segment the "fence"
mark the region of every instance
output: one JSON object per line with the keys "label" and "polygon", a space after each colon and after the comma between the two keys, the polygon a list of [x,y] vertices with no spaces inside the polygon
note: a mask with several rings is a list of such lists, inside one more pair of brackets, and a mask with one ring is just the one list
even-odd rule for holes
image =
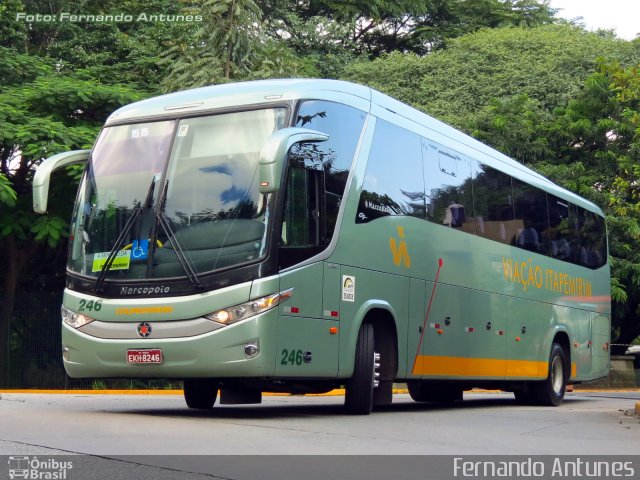
{"label": "fence", "polygon": [[9,332],[9,344],[4,348],[0,347],[0,351],[7,355],[6,383],[0,387],[7,389],[93,389],[114,388],[125,389],[152,388],[156,389],[171,388],[181,388],[179,382],[169,382],[165,380],[81,379],[72,379],[66,375],[62,362],[61,325],[60,306],[62,302],[62,291],[41,291],[37,292],[20,292],[17,296],[14,308],[14,313]]}

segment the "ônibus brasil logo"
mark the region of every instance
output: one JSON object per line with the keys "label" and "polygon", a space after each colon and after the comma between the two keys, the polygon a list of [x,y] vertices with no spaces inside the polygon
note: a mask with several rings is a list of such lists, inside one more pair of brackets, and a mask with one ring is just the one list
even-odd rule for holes
{"label": "\u00f4nibus brasil logo", "polygon": [[20,478],[34,480],[64,480],[68,479],[68,470],[72,470],[73,466],[71,461],[63,461],[52,458],[41,460],[37,457],[21,456],[9,456],[8,462],[9,472],[9,478],[12,480]]}

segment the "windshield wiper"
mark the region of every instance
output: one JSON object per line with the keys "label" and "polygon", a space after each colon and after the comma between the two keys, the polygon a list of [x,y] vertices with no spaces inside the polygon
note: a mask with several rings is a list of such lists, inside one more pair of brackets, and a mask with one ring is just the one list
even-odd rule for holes
{"label": "windshield wiper", "polygon": [[[182,268],[190,281],[197,288],[202,290],[203,286],[193,268],[187,258],[182,247],[176,237],[175,233],[163,211],[168,187],[168,179],[164,185],[161,195],[157,203],[156,210],[154,215],[157,222],[162,228],[165,234],[170,240],[174,251]],[[152,198],[156,182],[152,181],[147,193],[144,205],[135,208],[118,237],[109,254],[105,263],[102,267],[95,284],[94,289],[96,293],[100,292],[110,268],[135,223],[145,209],[151,208]]]}
{"label": "windshield wiper", "polygon": [[110,269],[112,264],[120,250],[125,239],[131,230],[136,221],[140,216],[143,210],[151,207],[150,203],[152,199],[155,186],[155,181],[152,179],[151,185],[149,186],[145,200],[144,206],[141,205],[135,208],[130,216],[112,248],[109,252],[107,259],[101,269],[94,286],[94,292],[98,293],[102,290],[102,286],[107,274]]}
{"label": "windshield wiper", "polygon": [[98,293],[101,291],[101,287],[112,264],[120,250],[120,248],[124,242],[124,240],[130,231],[136,221],[142,212],[142,208],[139,207],[134,210],[117,239],[114,245],[110,251],[107,259],[101,270],[94,287],[94,292]]}
{"label": "windshield wiper", "polygon": [[196,288],[201,289],[204,287],[203,286],[189,261],[186,257],[184,251],[179,242],[164,212],[164,205],[168,188],[168,180],[166,180],[161,193],[161,196],[157,203],[156,218],[163,230],[165,234],[170,240],[177,258],[182,268],[185,272],[190,281]]}

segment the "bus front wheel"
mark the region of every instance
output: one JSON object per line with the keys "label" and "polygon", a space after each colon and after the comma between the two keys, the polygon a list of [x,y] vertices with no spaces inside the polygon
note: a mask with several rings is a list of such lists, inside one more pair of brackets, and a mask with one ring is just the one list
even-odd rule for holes
{"label": "bus front wheel", "polygon": [[565,351],[559,343],[553,343],[551,350],[549,359],[547,380],[539,382],[534,382],[531,386],[533,396],[537,404],[549,406],[558,406],[562,403],[564,396],[569,373],[568,368],[567,356]]}
{"label": "bus front wheel", "polygon": [[189,408],[196,409],[211,409],[216,401],[218,392],[219,385],[215,380],[209,379],[185,379],[183,383],[183,392],[186,403]]}
{"label": "bus front wheel", "polygon": [[348,413],[366,415],[370,414],[373,408],[374,392],[375,370],[374,332],[373,325],[366,323],[362,325],[358,334],[355,356],[355,362],[353,375],[346,386],[345,407]]}

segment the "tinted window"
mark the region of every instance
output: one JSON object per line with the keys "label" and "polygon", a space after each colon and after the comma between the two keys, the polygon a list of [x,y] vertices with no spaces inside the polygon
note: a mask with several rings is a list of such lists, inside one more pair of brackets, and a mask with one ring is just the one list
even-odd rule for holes
{"label": "tinted window", "polygon": [[580,253],[578,259],[578,263],[589,268],[598,268],[606,263],[607,256],[605,226],[603,218],[589,211],[580,208],[578,211],[578,220],[580,232]]}
{"label": "tinted window", "polygon": [[546,193],[539,189],[531,186],[516,179],[512,179],[512,187],[514,206],[514,215],[515,221],[518,226],[516,233],[511,242],[514,246],[534,252],[545,254],[549,243],[548,238],[549,231]]}
{"label": "tinted window", "polygon": [[333,233],[337,219],[337,215],[345,188],[349,172],[360,136],[366,114],[360,110],[344,105],[332,102],[312,100],[302,103],[296,117],[295,126],[316,130],[329,135],[329,140],[321,143],[309,144],[301,144],[295,154],[305,158],[305,164],[314,163],[324,171],[324,216],[323,243],[328,243]]}
{"label": "tinted window", "polygon": [[378,120],[366,171],[355,223],[365,223],[385,216],[396,215],[413,216],[526,250],[595,269],[607,263],[606,226],[602,217],[474,160],[470,160],[456,152],[385,121]]}
{"label": "tinted window", "polygon": [[473,220],[473,206],[471,182],[471,170],[469,160],[457,153],[435,143],[425,140],[422,145],[423,151],[425,189],[426,199],[426,219],[432,222],[463,230],[469,233],[475,233],[475,228]]}
{"label": "tinted window", "polygon": [[291,168],[288,177],[285,206],[283,219],[282,240],[282,245],[299,247],[320,246],[319,207],[318,182],[312,180],[312,171],[304,168]]}
{"label": "tinted window", "polygon": [[522,228],[522,222],[514,219],[511,183],[511,177],[495,169],[479,163],[475,163],[474,172],[473,189],[476,232],[479,236],[504,243],[510,243],[517,234],[518,230]]}
{"label": "tinted window", "polygon": [[553,257],[562,260],[574,263],[579,263],[580,240],[579,231],[578,207],[564,200],[548,194],[548,207],[550,228],[549,229],[549,254]]}
{"label": "tinted window", "polygon": [[365,223],[384,216],[393,215],[405,215],[425,218],[425,206],[424,187],[422,176],[421,140],[419,136],[395,125],[378,119],[366,171],[356,219],[356,223]]}

